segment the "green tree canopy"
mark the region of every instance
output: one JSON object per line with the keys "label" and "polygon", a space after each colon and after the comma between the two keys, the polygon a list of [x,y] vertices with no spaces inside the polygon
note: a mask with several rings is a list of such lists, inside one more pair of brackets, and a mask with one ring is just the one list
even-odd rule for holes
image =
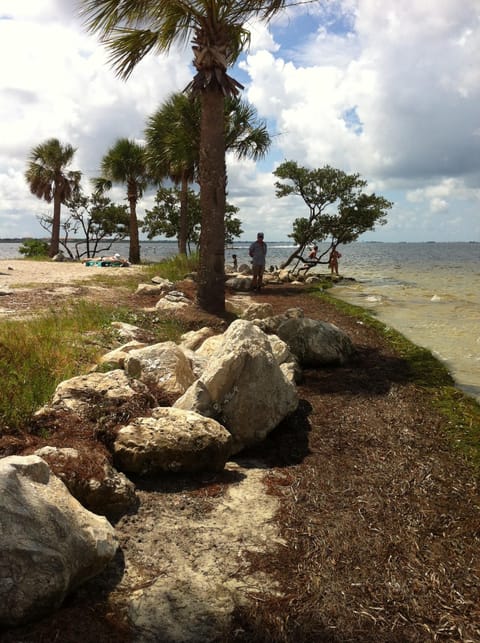
{"label": "green tree canopy", "polygon": [[[112,246],[114,242],[121,240],[128,236],[129,224],[129,212],[127,206],[114,204],[111,200],[97,192],[87,197],[78,189],[65,204],[69,212],[61,223],[61,228],[64,232],[60,236],[60,245],[71,258],[91,257],[108,251]],[[48,231],[52,229],[52,217],[40,215],[39,220],[41,226]],[[73,246],[76,253],[71,252]]]}
{"label": "green tree canopy", "polygon": [[275,170],[274,175],[280,179],[275,184],[277,198],[292,196],[301,196],[308,209],[308,217],[296,218],[293,223],[293,230],[290,236],[298,246],[283,265],[286,266],[296,259],[300,260],[306,247],[316,241],[329,241],[330,245],[322,254],[319,261],[339,245],[353,242],[363,233],[386,223],[386,216],[393,203],[383,197],[365,193],[367,182],[357,174],[349,174],[327,165],[321,168],[312,170],[298,165],[295,161],[285,161]]}
{"label": "green tree canopy", "polygon": [[[168,238],[178,237],[179,222],[181,208],[180,203],[181,191],[175,188],[160,188],[155,197],[155,206],[150,210],[146,210],[142,231],[147,233],[148,238],[152,239],[158,236],[164,236]],[[190,251],[192,244],[198,245],[200,237],[201,221],[201,211],[199,194],[188,188],[187,229],[187,245]],[[226,202],[225,229],[226,227],[225,243],[229,244],[233,242],[234,238],[239,237],[243,232],[240,219],[235,216],[240,209]]]}
{"label": "green tree canopy", "polygon": [[[200,163],[200,134],[201,118],[200,99],[189,97],[182,92],[170,96],[148,120],[145,132],[147,155],[150,171],[159,181],[167,177],[181,187],[178,237],[180,253],[186,253],[187,217],[188,200],[187,195],[188,184],[198,180],[198,171]],[[235,97],[226,97],[224,105],[225,144],[226,150],[231,150],[237,158],[250,158],[257,160],[265,155],[271,144],[271,139],[264,121],[259,119],[255,108],[247,102]]]}
{"label": "green tree canopy", "polygon": [[61,206],[71,197],[73,192],[78,189],[81,178],[81,172],[77,171],[67,170],[73,159],[76,149],[69,144],[62,144],[57,138],[51,138],[32,149],[25,174],[26,181],[29,185],[31,193],[49,203],[53,202],[53,214],[51,226],[51,239],[49,251],[49,256],[53,257],[58,253],[59,249],[61,214]]}

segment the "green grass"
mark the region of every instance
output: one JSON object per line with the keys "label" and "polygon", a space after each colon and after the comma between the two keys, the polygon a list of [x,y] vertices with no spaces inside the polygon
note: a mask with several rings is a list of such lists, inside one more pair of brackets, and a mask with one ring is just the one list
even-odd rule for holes
{"label": "green grass", "polygon": [[154,332],[157,341],[177,340],[185,329],[175,320],[163,320],[155,316],[148,316],[126,308],[108,307],[90,303],[80,300],[64,311],[53,310],[41,316],[28,320],[6,321],[0,322],[0,371],[2,375],[2,395],[0,399],[0,431],[14,432],[26,426],[33,413],[49,399],[60,382],[74,376],[87,372],[95,363],[98,356],[108,351],[114,345],[115,331],[111,326],[111,321],[124,321]]}
{"label": "green grass", "polygon": [[[114,343],[115,332],[111,326],[112,321],[120,321],[138,326],[154,333],[156,341],[177,341],[185,329],[176,319],[162,319],[160,315],[150,314],[134,309],[93,304],[80,300],[64,310],[54,310],[33,319],[0,322],[0,371],[2,375],[2,395],[0,399],[0,431],[13,432],[26,426],[33,413],[49,399],[60,382],[71,377],[87,372],[95,363],[98,356],[110,350]],[[140,283],[149,281],[156,275],[176,282],[197,268],[197,256],[188,257],[178,256],[158,263],[144,264],[140,273],[123,269],[121,285],[134,291]],[[118,275],[111,277],[109,271],[91,280],[114,288],[119,286]]]}
{"label": "green grass", "polygon": [[429,392],[433,409],[441,413],[445,421],[445,428],[453,446],[465,456],[480,472],[480,404],[475,400],[458,389],[446,366],[436,358],[430,351],[411,342],[400,333],[376,319],[370,312],[360,307],[349,304],[330,295],[312,288],[311,293],[325,299],[339,310],[373,328],[381,335],[396,352],[409,365],[411,381]]}

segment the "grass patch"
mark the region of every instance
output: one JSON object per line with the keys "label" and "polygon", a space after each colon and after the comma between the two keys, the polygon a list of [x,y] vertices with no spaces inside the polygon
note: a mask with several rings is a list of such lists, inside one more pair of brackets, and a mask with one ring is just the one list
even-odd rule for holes
{"label": "grass patch", "polygon": [[12,433],[26,426],[33,413],[49,399],[60,382],[88,371],[100,354],[107,352],[116,342],[115,330],[111,326],[111,321],[121,321],[139,326],[154,333],[157,341],[177,340],[185,330],[177,320],[161,319],[155,315],[150,317],[126,308],[109,307],[80,300],[63,311],[53,310],[37,318],[21,321],[1,321],[0,326],[0,371],[2,375],[2,395],[0,399],[0,432]]}
{"label": "grass patch", "polygon": [[149,264],[145,266],[145,276],[152,278],[154,276],[159,276],[174,282],[183,280],[187,275],[198,270],[198,254],[195,253],[189,256],[180,255],[167,259],[155,264]]}
{"label": "grass patch", "polygon": [[446,422],[446,429],[451,440],[452,445],[471,461],[478,470],[480,470],[480,404],[474,399],[464,393],[455,386],[455,382],[445,365],[435,357],[430,351],[411,342],[400,333],[376,319],[370,312],[360,307],[350,304],[318,290],[311,290],[312,294],[326,299],[339,310],[373,328],[383,337],[399,356],[406,361],[410,368],[411,382],[429,391],[433,408],[440,412]]}

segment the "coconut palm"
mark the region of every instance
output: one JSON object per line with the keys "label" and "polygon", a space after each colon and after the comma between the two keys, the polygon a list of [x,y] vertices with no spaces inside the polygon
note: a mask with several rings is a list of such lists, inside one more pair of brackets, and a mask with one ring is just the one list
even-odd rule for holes
{"label": "coconut palm", "polygon": [[119,75],[127,78],[139,62],[150,52],[167,52],[175,42],[184,44],[191,37],[196,73],[189,87],[192,92],[199,94],[201,103],[199,174],[202,216],[198,286],[198,301],[203,308],[212,312],[223,312],[225,304],[224,240],[225,189],[226,185],[224,113],[224,96],[237,96],[242,86],[227,73],[227,68],[233,65],[241,52],[249,43],[250,34],[245,25],[254,18],[268,20],[286,5],[286,0],[81,0],[88,30],[99,34],[111,53],[111,62]]}
{"label": "coconut palm", "polygon": [[149,182],[148,178],[146,156],[144,147],[137,143],[126,138],[121,138],[113,145],[101,161],[101,177],[94,179],[95,188],[100,194],[112,188],[113,184],[126,184],[130,214],[129,225],[129,261],[133,264],[140,264],[140,250],[138,226],[136,207],[138,200],[142,195]]}
{"label": "coconut palm", "polygon": [[[186,253],[187,216],[187,202],[188,184],[198,178],[200,139],[200,124],[201,112],[198,98],[192,99],[180,92],[169,97],[147,122],[145,133],[147,145],[147,154],[152,172],[160,179],[168,177],[181,186],[180,196],[179,253]],[[252,105],[235,97],[227,97],[224,104],[225,144],[226,150],[232,150],[238,158],[249,157],[256,160],[264,156],[272,142],[265,123],[257,120],[257,112]]]}
{"label": "coconut palm", "polygon": [[36,146],[31,152],[25,174],[26,181],[29,185],[31,193],[49,203],[53,202],[53,214],[49,255],[51,257],[55,256],[59,251],[61,210],[61,205],[70,199],[75,190],[78,190],[81,178],[81,171],[66,171],[72,160],[77,149],[68,144],[62,145],[58,139],[51,138]]}

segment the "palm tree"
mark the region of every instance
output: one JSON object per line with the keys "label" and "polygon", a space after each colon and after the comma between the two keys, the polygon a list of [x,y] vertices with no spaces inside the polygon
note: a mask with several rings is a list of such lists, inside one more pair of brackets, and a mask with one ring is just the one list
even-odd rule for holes
{"label": "palm tree", "polygon": [[36,146],[31,152],[25,174],[26,181],[29,185],[31,193],[49,203],[53,202],[53,214],[49,255],[51,257],[55,256],[59,251],[61,210],[61,205],[71,198],[72,194],[80,188],[81,172],[77,171],[66,171],[72,160],[77,149],[68,144],[62,145],[58,139],[51,138]]}
{"label": "palm tree", "polygon": [[121,138],[113,145],[101,161],[101,172],[102,176],[94,180],[96,190],[100,193],[110,189],[114,183],[127,184],[127,197],[130,211],[129,234],[130,241],[129,250],[129,261],[133,264],[140,264],[140,250],[138,226],[136,207],[138,200],[142,195],[148,183],[148,178],[146,156],[144,147],[137,143],[126,138]]}
{"label": "palm tree", "polygon": [[188,219],[187,215],[188,193],[188,185],[194,181],[198,174],[200,107],[199,100],[190,100],[184,93],[176,93],[171,95],[148,120],[145,132],[147,155],[150,171],[159,182],[165,178],[170,178],[176,185],[180,185],[180,209],[178,243],[179,253],[187,254],[187,237]]}
{"label": "palm tree", "polygon": [[151,51],[166,52],[177,42],[185,44],[191,35],[196,73],[188,88],[200,96],[201,108],[199,174],[202,216],[200,247],[200,260],[197,297],[200,305],[209,312],[224,312],[225,302],[224,243],[225,234],[224,227],[226,178],[225,157],[224,103],[225,96],[237,96],[242,86],[227,74],[227,68],[233,65],[241,52],[249,44],[250,34],[245,25],[254,18],[268,20],[285,6],[287,0],[81,0],[88,30],[98,33],[111,51],[111,62],[121,77],[127,78],[139,62]]}
{"label": "palm tree", "polygon": [[[187,202],[188,184],[198,178],[201,109],[198,98],[192,99],[180,92],[169,97],[147,122],[145,133],[147,145],[147,153],[151,170],[160,179],[167,177],[181,184],[179,234],[179,253],[186,253],[187,219]],[[224,104],[225,146],[226,150],[233,150],[238,158],[249,157],[256,160],[264,156],[272,142],[265,123],[257,120],[257,112],[252,105],[235,97],[227,97]]]}

